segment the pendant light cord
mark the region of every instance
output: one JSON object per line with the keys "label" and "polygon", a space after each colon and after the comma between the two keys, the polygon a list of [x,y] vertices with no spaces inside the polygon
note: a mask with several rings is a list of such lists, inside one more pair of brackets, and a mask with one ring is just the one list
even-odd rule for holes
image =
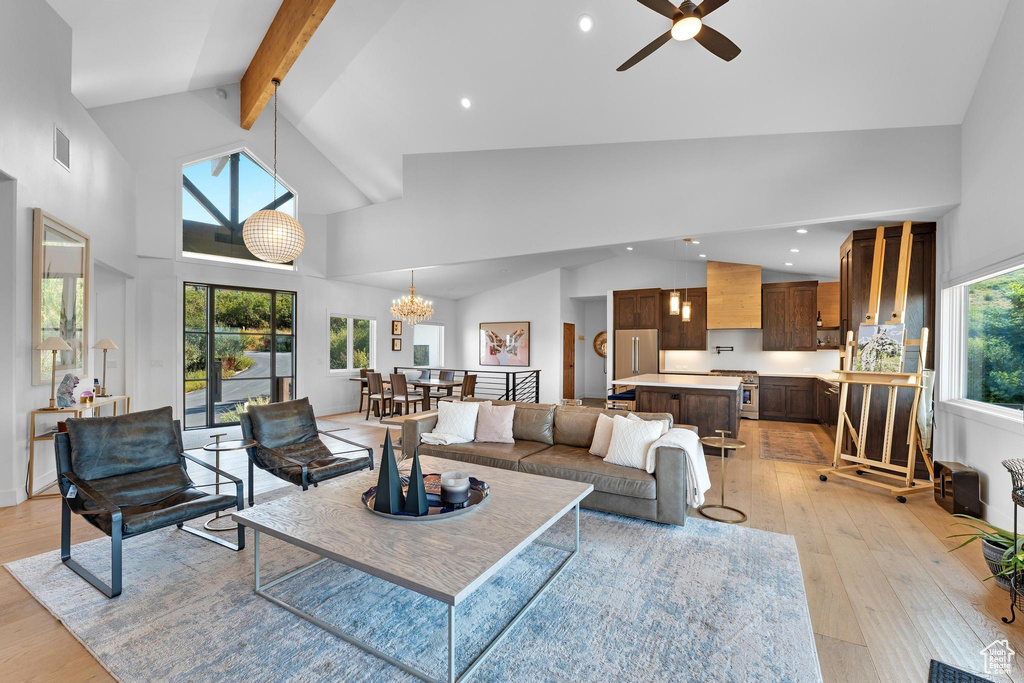
{"label": "pendant light cord", "polygon": [[274,88],[274,131],[273,166],[273,193],[272,202],[276,202],[277,198],[276,184],[277,178],[277,141],[278,119],[278,89],[280,82],[276,79],[273,80]]}

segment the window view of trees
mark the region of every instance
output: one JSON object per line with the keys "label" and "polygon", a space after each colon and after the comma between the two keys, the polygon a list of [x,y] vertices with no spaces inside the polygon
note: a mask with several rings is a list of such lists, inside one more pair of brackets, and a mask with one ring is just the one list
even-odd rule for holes
{"label": "window view of trees", "polygon": [[330,321],[329,344],[330,370],[343,370],[369,368],[370,364],[372,337],[372,321],[364,319],[331,316]]}
{"label": "window view of trees", "polygon": [[967,368],[966,397],[973,400],[1020,409],[1024,403],[1024,267],[1005,274],[969,285]]}

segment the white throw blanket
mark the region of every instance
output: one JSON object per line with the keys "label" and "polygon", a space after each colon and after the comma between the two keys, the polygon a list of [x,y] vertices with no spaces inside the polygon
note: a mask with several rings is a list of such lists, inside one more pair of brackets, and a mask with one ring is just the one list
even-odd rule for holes
{"label": "white throw blanket", "polygon": [[702,446],[696,433],[692,430],[679,428],[672,428],[650,446],[647,456],[647,472],[654,473],[656,465],[656,452],[659,447],[672,447],[681,449],[687,459],[687,503],[694,508],[704,503],[704,493],[710,489],[711,484]]}
{"label": "white throw blanket", "polygon": [[462,443],[466,443],[471,441],[463,437],[456,435],[429,432],[421,435],[421,443],[433,445],[448,445]]}

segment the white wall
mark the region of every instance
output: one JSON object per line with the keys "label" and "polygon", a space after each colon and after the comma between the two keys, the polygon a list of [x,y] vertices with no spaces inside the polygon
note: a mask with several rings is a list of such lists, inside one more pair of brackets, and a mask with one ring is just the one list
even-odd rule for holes
{"label": "white wall", "polygon": [[[0,438],[6,447],[0,452],[0,505],[14,504],[22,499],[27,459],[28,409],[47,405],[50,387],[31,385],[32,342],[32,208],[40,207],[91,236],[92,257],[128,274],[135,274],[135,172],[71,93],[71,30],[46,2],[5,2],[0,32],[0,93],[0,170],[17,181],[12,226],[0,223],[0,252],[12,260],[3,268],[5,277],[6,349],[13,349],[10,369],[2,374],[11,379],[0,388],[13,398],[0,399]],[[53,126],[57,124],[71,139],[71,169],[70,173],[53,161]],[[37,459],[36,481],[53,479],[53,451],[43,443]],[[96,315],[91,316],[89,338],[95,339]],[[92,374],[97,356],[92,352],[88,372]]]}
{"label": "white wall", "polygon": [[542,369],[540,402],[556,402],[561,396],[561,361],[562,331],[560,291],[561,287],[561,270],[553,270],[525,280],[484,292],[458,301],[458,338],[457,345],[461,368],[487,370],[519,370],[525,368],[482,366],[479,362],[479,324],[483,322],[530,321],[530,369]]}
{"label": "white wall", "polygon": [[[1018,200],[1024,181],[1024,83],[1020,76],[1020,67],[1024,62],[1024,3],[1010,2],[962,126],[962,204],[939,223],[937,272],[940,288],[956,284],[1005,263],[1024,261],[1024,223]],[[1024,428],[1019,420],[992,418],[975,410],[941,402],[936,406],[935,437],[936,458],[964,462],[980,471],[983,481],[983,496],[989,521],[1011,529],[1013,505],[1010,499],[1011,481],[1000,460],[1024,455]],[[939,336],[940,347],[949,341]]]}
{"label": "white wall", "polygon": [[[603,331],[607,332],[609,328],[607,317],[607,299],[587,300],[584,305],[584,333],[586,337],[584,344],[582,363],[584,367],[584,376],[583,395],[588,398],[606,398],[609,378],[607,371],[606,359],[602,358],[594,351],[593,342],[597,334]],[[576,361],[580,363],[580,357]]]}
{"label": "white wall", "polygon": [[[621,243],[625,234],[637,241],[675,237],[683,226],[699,226],[699,234],[851,218],[884,212],[907,214],[929,207],[953,207],[960,199],[960,138],[958,126],[522,149],[405,156],[404,198],[329,216],[329,225],[339,229],[328,264],[330,275],[348,275],[429,264],[440,264]],[[423,234],[445,235],[444,240],[423,240]],[[506,239],[487,239],[487,235],[510,236]]]}

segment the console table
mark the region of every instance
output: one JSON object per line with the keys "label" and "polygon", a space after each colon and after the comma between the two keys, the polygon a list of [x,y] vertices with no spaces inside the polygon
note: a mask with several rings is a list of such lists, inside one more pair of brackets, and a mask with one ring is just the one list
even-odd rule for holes
{"label": "console table", "polygon": [[[113,416],[118,415],[118,405],[123,404],[123,415],[130,412],[130,396],[124,395],[114,395],[105,397],[97,397],[89,403],[77,403],[66,408],[46,409],[37,409],[30,412],[29,453],[26,492],[29,499],[36,498],[49,498],[60,497],[59,493],[40,494],[36,492],[34,485],[34,459],[35,443],[43,441],[52,442],[57,431],[57,425],[42,433],[38,433],[37,422],[39,417],[60,415],[69,418],[96,417],[100,415],[100,409],[107,406],[111,407]],[[41,490],[52,487],[56,482],[45,485]]]}

